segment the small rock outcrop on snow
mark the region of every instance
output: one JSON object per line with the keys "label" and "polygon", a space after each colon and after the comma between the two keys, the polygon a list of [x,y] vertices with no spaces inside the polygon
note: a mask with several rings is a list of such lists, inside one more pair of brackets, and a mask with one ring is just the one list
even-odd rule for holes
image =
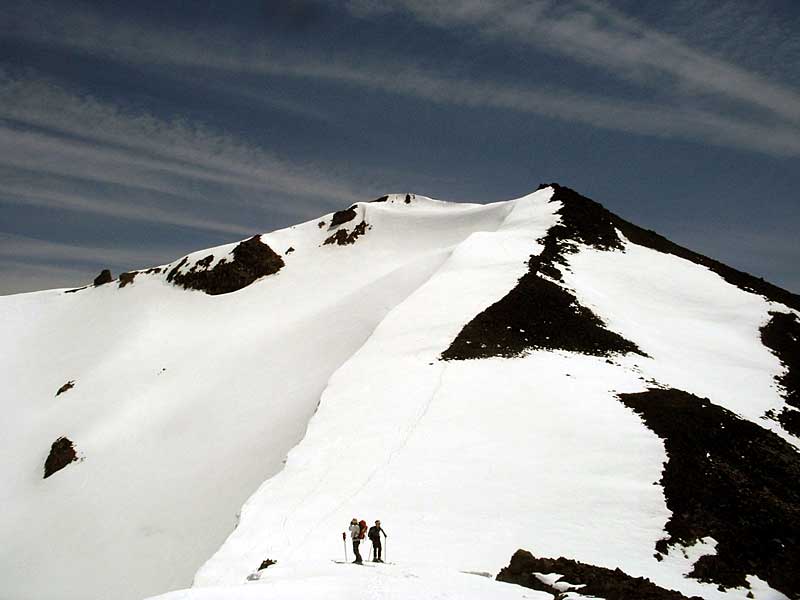
{"label": "small rock outcrop on snow", "polygon": [[336,244],[341,246],[354,244],[358,238],[366,233],[368,226],[365,221],[362,221],[352,229],[349,233],[346,229],[340,229],[323,241],[323,245],[329,245]]}
{"label": "small rock outcrop on snow", "polygon": [[134,279],[138,273],[135,271],[133,272],[124,272],[119,275],[119,288],[123,288],[128,285],[133,283]]}
{"label": "small rock outcrop on snow", "polygon": [[45,462],[44,469],[44,477],[45,479],[62,469],[71,463],[78,460],[76,452],[72,441],[65,437],[60,437],[52,444],[50,452]]}
{"label": "small rock outcrop on snow", "polygon": [[61,395],[61,394],[66,392],[73,388],[75,384],[75,380],[70,380],[64,384],[57,390],[56,395],[57,396]]}
{"label": "small rock outcrop on snow", "polygon": [[99,286],[104,285],[113,281],[113,277],[109,269],[104,269],[93,281],[93,286]]}
{"label": "small rock outcrop on snow", "polygon": [[587,564],[561,557],[556,559],[534,557],[529,551],[519,550],[512,556],[509,566],[501,570],[497,577],[498,581],[517,584],[529,588],[551,594],[554,600],[585,598],[611,600],[702,600],[694,595],[690,598],[676,591],[664,589],[643,577],[633,577],[618,569],[610,569]]}
{"label": "small rock outcrop on snow", "polygon": [[238,244],[233,250],[232,259],[222,258],[217,264],[210,268],[214,256],[210,255],[192,265],[187,271],[182,270],[189,258],[185,258],[171,270],[167,276],[167,281],[189,289],[199,290],[211,295],[227,294],[242,289],[258,279],[278,272],[285,264],[282,258],[267,245],[261,241],[260,236],[255,236]]}

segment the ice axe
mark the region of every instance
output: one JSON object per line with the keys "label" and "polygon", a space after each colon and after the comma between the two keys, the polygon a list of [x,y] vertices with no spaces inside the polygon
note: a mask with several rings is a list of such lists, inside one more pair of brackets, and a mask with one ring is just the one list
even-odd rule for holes
{"label": "ice axe", "polygon": [[347,552],[346,539],[346,533],[342,532],[343,545],[344,549],[345,558],[345,562],[348,562]]}

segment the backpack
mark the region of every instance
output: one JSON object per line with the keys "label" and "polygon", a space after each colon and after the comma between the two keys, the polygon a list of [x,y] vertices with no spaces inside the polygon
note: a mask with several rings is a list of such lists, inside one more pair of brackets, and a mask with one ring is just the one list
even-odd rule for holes
{"label": "backpack", "polygon": [[367,523],[363,520],[362,519],[359,523],[359,539],[363,539],[365,538],[365,534],[367,530]]}

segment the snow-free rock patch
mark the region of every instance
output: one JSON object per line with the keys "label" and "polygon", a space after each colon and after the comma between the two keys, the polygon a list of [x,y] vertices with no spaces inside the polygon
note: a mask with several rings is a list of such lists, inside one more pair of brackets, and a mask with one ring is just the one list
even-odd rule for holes
{"label": "snow-free rock patch", "polygon": [[705,399],[677,389],[652,389],[639,393],[620,394],[621,401],[639,415],[647,427],[663,440],[668,458],[660,481],[671,516],[665,527],[669,537],[656,543],[656,549],[664,555],[672,545],[690,546],[706,536],[717,540],[716,554],[701,556],[689,575],[701,581],[717,583],[724,588],[749,587],[746,576],[754,574],[790,598],[800,598],[800,493],[800,455],[794,447],[777,435]]}
{"label": "snow-free rock patch", "polygon": [[[609,600],[688,600],[686,596],[678,592],[660,587],[643,577],[633,577],[618,569],[613,570],[584,563],[561,557],[557,559],[535,557],[529,551],[519,550],[512,556],[509,566],[501,570],[497,577],[498,581],[517,584],[532,589],[552,594],[553,600],[561,600],[567,598],[600,598]],[[695,596],[691,600],[701,600]]]}
{"label": "snow-free rock patch", "polygon": [[770,312],[770,321],[760,329],[762,343],[774,353],[784,366],[784,372],[776,377],[777,382],[782,390],[784,398],[789,406],[794,408],[785,407],[783,411],[775,416],[785,430],[800,438],[800,409],[800,384],[800,321],[795,314],[780,312]]}
{"label": "snow-free rock patch", "polygon": [[130,284],[132,284],[138,272],[133,272],[124,272],[119,275],[119,288],[122,288]]}
{"label": "snow-free rock patch", "polygon": [[233,249],[233,260],[221,259],[213,268],[209,268],[213,260],[213,255],[207,256],[196,263],[185,273],[181,270],[188,261],[186,257],[168,273],[167,281],[180,285],[187,289],[199,290],[211,295],[225,294],[239,290],[249,285],[259,278],[277,273],[285,264],[283,259],[266,244],[261,241],[258,235],[240,243]]}
{"label": "snow-free rock patch", "polygon": [[93,285],[96,286],[104,285],[113,281],[113,277],[109,269],[104,269],[93,281]]}
{"label": "snow-free rock patch", "polygon": [[340,229],[326,239],[323,243],[323,245],[331,245],[335,244],[341,246],[354,244],[357,239],[366,233],[368,226],[365,221],[361,221],[350,233],[345,229]]}
{"label": "snow-free rock patch", "polygon": [[332,229],[340,225],[350,221],[356,218],[356,204],[347,209],[335,212],[332,217],[331,223],[328,229]]}
{"label": "snow-free rock patch", "polygon": [[56,397],[68,391],[73,388],[75,384],[75,380],[72,380],[68,381],[59,388],[56,393]]}
{"label": "snow-free rock patch", "polygon": [[72,462],[77,461],[77,454],[74,447],[73,442],[66,437],[60,437],[52,444],[50,452],[45,462],[44,469],[44,478],[46,479],[56,472],[62,469]]}

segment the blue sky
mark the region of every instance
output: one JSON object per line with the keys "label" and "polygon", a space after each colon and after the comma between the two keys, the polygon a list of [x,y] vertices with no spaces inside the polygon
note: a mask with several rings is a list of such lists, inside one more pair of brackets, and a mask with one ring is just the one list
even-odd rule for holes
{"label": "blue sky", "polygon": [[488,202],[524,195],[542,182],[558,181],[594,198],[622,216],[685,245],[796,292],[800,291],[800,197],[800,6],[793,0],[676,0],[669,2],[574,0],[448,0],[243,1],[31,2],[23,0],[5,5],[0,20],[0,294],[87,283],[103,266],[117,272],[168,262],[188,252],[275,229],[390,192],[412,192],[452,201]]}

